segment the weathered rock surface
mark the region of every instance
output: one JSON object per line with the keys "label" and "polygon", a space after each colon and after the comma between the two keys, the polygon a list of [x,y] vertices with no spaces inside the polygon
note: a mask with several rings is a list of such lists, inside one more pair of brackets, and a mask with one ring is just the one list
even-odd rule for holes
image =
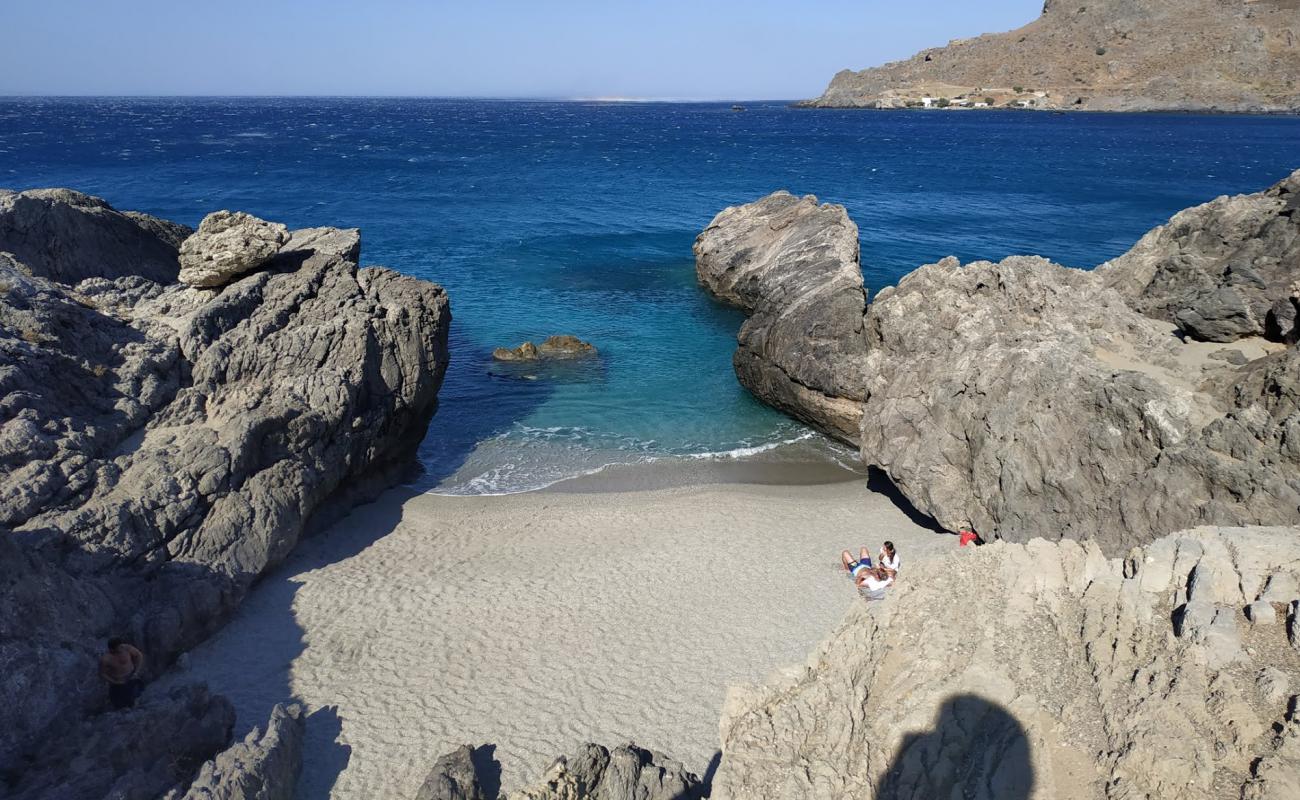
{"label": "weathered rock surface", "polygon": [[867,300],[858,259],[858,230],[841,205],[819,204],[814,196],[797,197],[779,191],[754,203],[729,208],[718,214],[694,244],[698,280],[713,296],[746,312],[750,316],[741,328],[733,361],[739,381],[758,398],[845,441],[856,443],[864,391],[862,379],[866,349],[863,320]]}
{"label": "weathered rock surface", "polygon": [[13,800],[78,800],[93,798],[112,798],[116,800],[156,800],[179,783],[188,782],[197,766],[223,748],[228,742],[235,717],[232,705],[222,697],[210,695],[204,686],[177,687],[167,695],[147,694],[137,708],[98,715],[79,723],[67,735],[46,740],[32,758],[23,763],[17,780],[4,796]]}
{"label": "weathered rock surface", "polygon": [[721,729],[724,755],[711,794],[719,800],[754,798],[972,798],[983,800],[1278,798],[1292,796],[1300,771],[1300,712],[1291,693],[1300,678],[1300,659],[1278,626],[1247,628],[1240,612],[1278,575],[1288,582],[1300,574],[1300,529],[1200,528],[1164,537],[1119,559],[1106,559],[1094,543],[999,543],[922,562],[880,602],[858,605],[806,664],[765,687],[733,690],[725,704]]}
{"label": "weathered rock surface", "polygon": [[573,756],[559,758],[538,783],[509,794],[509,800],[690,800],[701,796],[701,788],[698,778],[676,761],[666,756],[628,744],[611,751],[600,745],[586,744]]}
{"label": "weathered rock surface", "polygon": [[36,276],[71,284],[91,277],[116,278],[135,275],[160,283],[175,281],[178,272],[178,238],[189,232],[187,227],[135,212],[119,213],[104,200],[67,189],[38,189],[21,192],[0,190],[0,252],[8,251]]}
{"label": "weathered rock surface", "polygon": [[233,278],[262,266],[272,259],[289,238],[286,226],[278,223],[270,223],[243,212],[218,211],[205,216],[195,233],[184,241],[179,250],[180,282],[197,287],[213,287],[225,285]]}
{"label": "weathered rock surface", "polygon": [[[973,528],[986,537],[1022,541],[1041,536],[1095,539],[1111,553],[1196,524],[1294,524],[1300,520],[1300,451],[1293,445],[1300,425],[1300,356],[1285,311],[1299,273],[1297,225],[1290,212],[1298,173],[1261,194],[1219,200],[1184,213],[1143,239],[1130,253],[1093,272],[1068,269],[1031,256],[961,266],[954,258],[922,267],[880,293],[865,311],[847,298],[862,291],[856,249],[848,246],[843,210],[780,194],[722,213],[697,241],[697,270],[709,291],[750,311],[735,360],[737,376],[756,396],[833,436],[858,443],[864,463],[882,469],[916,507],[950,530]],[[1231,332],[1233,353],[1198,339],[1221,340]],[[1247,310],[1237,317],[1217,310],[1232,302]]]}
{"label": "weathered rock surface", "polygon": [[539,346],[528,340],[515,348],[497,348],[493,350],[492,356],[494,360],[509,362],[526,362],[553,359],[564,359],[587,358],[598,354],[597,347],[572,335],[555,335],[547,338]]}
{"label": "weathered rock surface", "polygon": [[1298,338],[1297,311],[1300,307],[1300,170],[1263,193],[1221,198],[1176,214],[1169,223],[1150,231],[1131,251],[1097,269],[1137,311],[1173,322],[1199,340],[1228,342],[1255,335],[1292,343]]}
{"label": "weathered rock surface", "polygon": [[305,729],[305,712],[299,704],[275,705],[264,732],[256,727],[240,742],[233,745],[202,765],[186,791],[174,790],[164,800],[292,800],[302,762],[302,746]]}
{"label": "weathered rock surface", "polygon": [[[380,268],[358,269],[359,235],[355,230],[309,229],[293,233],[269,262],[216,291],[155,283],[136,274],[93,277],[72,285],[48,279],[11,259],[0,259],[0,515],[4,553],[0,573],[8,602],[0,615],[0,671],[9,676],[0,693],[0,771],[12,775],[32,752],[105,704],[105,687],[95,679],[95,662],[107,635],[123,635],[145,651],[153,675],[220,625],[256,578],[289,553],[301,534],[387,486],[408,467],[430,419],[447,362],[448,304],[442,288]],[[93,263],[95,256],[77,251],[72,263]],[[0,251],[16,249],[0,236]],[[76,250],[70,240],[55,255]],[[60,220],[74,211],[51,212]]]}
{"label": "weathered rock surface", "polygon": [[489,797],[482,784],[477,766],[474,761],[474,749],[468,745],[464,745],[456,750],[442,756],[436,761],[428,776],[417,793],[415,800],[496,800],[495,796]]}
{"label": "weathered rock surface", "polygon": [[822,96],[805,104],[810,106],[893,108],[921,104],[924,97],[948,101],[1043,108],[1067,108],[1106,111],[1196,110],[1247,112],[1295,112],[1300,107],[1300,4],[1294,0],[1090,0],[1086,3],[1046,0],[1041,18],[1016,30],[951,41],[947,46],[927,49],[906,60],[856,72],[848,70],[837,73]]}

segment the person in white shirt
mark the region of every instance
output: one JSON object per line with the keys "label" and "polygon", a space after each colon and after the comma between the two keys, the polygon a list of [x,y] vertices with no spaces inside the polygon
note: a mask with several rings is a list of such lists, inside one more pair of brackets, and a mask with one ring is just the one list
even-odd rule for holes
{"label": "person in white shirt", "polygon": [[900,558],[892,541],[885,541],[883,546],[877,558],[878,564],[890,573],[891,578],[897,575],[900,564]]}

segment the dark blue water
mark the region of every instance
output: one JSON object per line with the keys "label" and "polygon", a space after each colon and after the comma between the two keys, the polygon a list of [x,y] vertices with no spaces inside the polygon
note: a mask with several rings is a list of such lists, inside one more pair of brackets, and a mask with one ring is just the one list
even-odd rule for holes
{"label": "dark blue water", "polygon": [[[873,291],[922,264],[953,254],[965,260],[1036,252],[1072,266],[1091,266],[1116,255],[1177,210],[1220,194],[1258,190],[1300,165],[1300,119],[1167,115],[1053,115],[1033,113],[801,111],[770,103],[733,114],[728,104],[598,104],[371,99],[0,100],[0,186],[69,186],[105,197],[120,208],[138,209],[191,224],[215,208],[241,209],[294,226],[337,225],[363,228],[363,259],[443,283],[452,296],[454,361],[442,393],[443,407],[422,449],[428,482],[456,492],[523,489],[615,461],[745,451],[808,435],[803,428],[758,405],[736,385],[729,363],[739,316],[708,301],[694,284],[692,239],[721,208],[783,188],[845,204],[861,229],[864,275]],[[572,333],[595,342],[604,354],[600,365],[554,379],[492,374],[488,351],[551,333]]]}

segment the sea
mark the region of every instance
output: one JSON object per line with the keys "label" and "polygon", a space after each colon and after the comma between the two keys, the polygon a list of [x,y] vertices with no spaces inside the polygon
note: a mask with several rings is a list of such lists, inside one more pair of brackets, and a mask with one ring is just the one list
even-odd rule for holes
{"label": "sea", "polygon": [[[1154,114],[805,110],[781,102],[675,103],[346,98],[0,98],[0,186],[17,189],[62,185],[100,196],[113,204],[194,225],[213,209],[241,210],[294,227],[327,225],[362,228],[362,260],[441,283],[450,293],[453,315],[450,364],[435,418],[420,449],[419,489],[437,493],[486,494],[532,490],[614,465],[736,459],[792,449],[804,457],[851,461],[851,453],[755,401],[735,380],[730,361],[742,315],[710,300],[696,283],[691,244],[721,209],[783,189],[844,205],[860,228],[863,275],[873,293],[919,266],[953,254],[964,261],[1036,253],[1070,266],[1090,268],[1125,251],[1146,231],[1185,207],[1225,194],[1260,190],[1300,166],[1300,118]],[[597,345],[599,359],[558,369],[512,370],[493,364],[490,351],[553,334],[574,334]]]}

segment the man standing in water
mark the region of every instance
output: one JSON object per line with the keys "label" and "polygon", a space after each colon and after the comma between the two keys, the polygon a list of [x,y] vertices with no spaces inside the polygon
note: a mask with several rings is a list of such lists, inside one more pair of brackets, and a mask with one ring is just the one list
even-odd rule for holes
{"label": "man standing in water", "polygon": [[119,638],[108,639],[106,652],[101,656],[99,667],[100,676],[109,684],[109,696],[112,707],[116,710],[132,708],[143,689],[143,681],[140,676],[143,668],[144,657],[139,649]]}

